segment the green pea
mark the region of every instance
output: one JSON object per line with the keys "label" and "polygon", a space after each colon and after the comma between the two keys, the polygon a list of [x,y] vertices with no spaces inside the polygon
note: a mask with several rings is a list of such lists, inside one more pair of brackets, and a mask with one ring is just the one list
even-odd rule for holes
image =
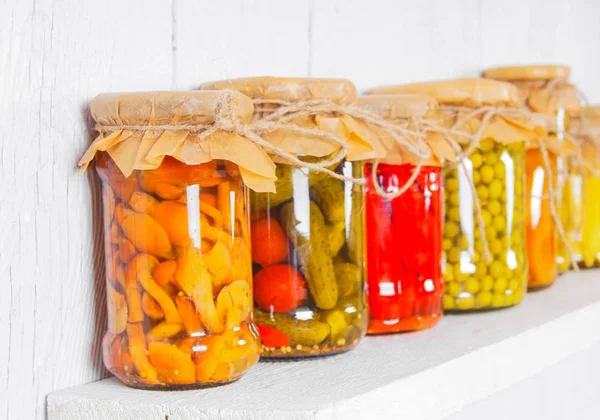
{"label": "green pea", "polygon": [[479,172],[481,176],[481,181],[486,184],[489,184],[494,178],[494,171],[493,167],[487,164],[485,164],[480,168]]}
{"label": "green pea", "polygon": [[469,293],[473,295],[477,294],[480,290],[481,289],[480,282],[476,279],[472,277],[471,277],[467,279],[465,286],[465,290]]}
{"label": "green pea", "polygon": [[459,263],[454,266],[454,276],[456,281],[461,282],[465,281],[467,277],[467,274],[463,272],[462,271]]}
{"label": "green pea", "polygon": [[447,218],[450,220],[458,222],[461,219],[460,210],[458,207],[452,207],[447,210]]}
{"label": "green pea", "polygon": [[488,199],[489,197],[489,192],[488,187],[487,187],[484,185],[480,185],[476,187],[476,193],[479,200],[484,201]]}
{"label": "green pea", "polygon": [[510,290],[514,292],[520,288],[520,284],[519,280],[513,278],[513,279],[510,280],[508,284],[508,290]]}
{"label": "green pea", "polygon": [[508,282],[506,278],[504,277],[500,277],[499,279],[498,277],[494,283],[493,289],[496,294],[504,293],[506,290]]}
{"label": "green pea", "polygon": [[497,179],[495,179],[490,183],[489,188],[489,198],[494,199],[499,199],[501,196],[503,191],[503,187],[502,182]]}
{"label": "green pea", "polygon": [[450,194],[446,194],[447,198],[448,196],[448,201],[450,205],[455,206],[459,206],[460,202],[460,197],[458,192],[454,192]]}
{"label": "green pea", "polygon": [[504,179],[506,174],[506,168],[504,162],[500,161],[499,161],[495,163],[494,168],[496,175],[497,178]]}
{"label": "green pea", "polygon": [[499,215],[500,216],[495,216],[493,220],[493,226],[498,232],[502,232],[505,230],[506,220],[503,216]]}
{"label": "green pea", "polygon": [[470,242],[467,236],[463,234],[463,235],[460,236],[459,243],[459,248],[462,250],[466,250],[469,248],[470,244]]}
{"label": "green pea", "polygon": [[457,309],[463,310],[467,310],[473,308],[475,304],[475,300],[474,296],[461,296],[456,299],[456,305]]}
{"label": "green pea", "polygon": [[443,239],[443,250],[445,251],[449,251],[452,247],[452,241],[449,239]]}
{"label": "green pea", "polygon": [[485,154],[485,160],[487,164],[492,165],[494,166],[499,160],[498,154],[495,152],[492,151]]}
{"label": "green pea", "polygon": [[456,263],[460,262],[460,258],[461,252],[458,248],[452,248],[448,251],[447,256],[447,260],[452,263]]}
{"label": "green pea", "polygon": [[452,238],[456,237],[459,233],[460,231],[458,224],[453,222],[447,221],[444,228],[446,236]]}
{"label": "green pea", "polygon": [[502,206],[499,201],[495,200],[493,201],[488,202],[487,207],[487,208],[492,215],[496,216],[502,213]]}
{"label": "green pea", "polygon": [[496,279],[497,279],[503,276],[505,271],[504,265],[499,261],[494,261],[490,264],[489,268],[489,272],[492,277]]}
{"label": "green pea", "polygon": [[492,299],[491,306],[496,308],[501,307],[505,305],[505,296],[502,294],[494,294]]}
{"label": "green pea", "polygon": [[448,178],[450,179],[446,179],[446,190],[449,192],[457,192],[459,188],[459,183],[458,179],[454,178]]}
{"label": "green pea", "polygon": [[494,284],[494,280],[492,276],[491,275],[487,275],[485,276],[484,276],[481,282],[481,286],[482,290],[488,292],[492,290]]}
{"label": "green pea", "polygon": [[477,169],[482,165],[483,161],[482,155],[476,152],[472,154],[470,158],[471,162],[472,162],[473,168]]}
{"label": "green pea", "polygon": [[460,283],[458,282],[451,282],[448,286],[448,294],[455,297],[459,296],[463,291],[463,289]]}
{"label": "green pea", "polygon": [[484,225],[488,226],[491,222],[492,224],[492,217],[491,213],[487,210],[486,209],[482,209],[481,212],[481,216],[483,220]]}
{"label": "green pea", "polygon": [[454,266],[453,268],[452,264],[446,264],[446,267],[444,273],[444,281],[446,282],[450,282],[454,281],[455,277],[454,276]]}
{"label": "green pea", "polygon": [[504,250],[504,247],[501,241],[497,239],[490,241],[489,249],[490,251],[493,255],[501,255]]}
{"label": "green pea", "polygon": [[474,184],[476,185],[480,183],[481,181],[481,175],[479,171],[476,171],[472,173],[472,179]]}
{"label": "green pea", "polygon": [[485,228],[486,238],[487,242],[491,241],[497,237],[497,233],[494,227],[490,225]]}
{"label": "green pea", "polygon": [[487,271],[487,264],[484,262],[480,262],[476,264],[476,272],[477,276],[481,278],[481,277],[486,275]]}
{"label": "green pea", "polygon": [[476,307],[479,308],[484,308],[490,306],[492,299],[493,296],[491,292],[487,291],[482,291],[477,294],[476,299]]}
{"label": "green pea", "polygon": [[455,301],[452,297],[448,295],[444,295],[443,297],[443,301],[442,302],[444,310],[451,310],[455,308]]}

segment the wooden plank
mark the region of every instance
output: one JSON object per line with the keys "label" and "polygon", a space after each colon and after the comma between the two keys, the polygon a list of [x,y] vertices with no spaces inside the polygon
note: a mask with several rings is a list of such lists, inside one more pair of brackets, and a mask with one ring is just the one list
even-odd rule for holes
{"label": "wooden plank", "polygon": [[102,248],[98,205],[93,208],[89,178],[77,171],[76,162],[90,140],[84,113],[89,99],[101,91],[111,91],[168,88],[171,80],[171,41],[170,4],[157,0],[85,2],[40,0],[29,2],[10,0],[0,14],[0,181],[0,275],[2,287],[0,300],[0,416],[9,419],[43,419],[45,415],[45,399],[48,392],[98,379],[106,375],[101,363],[100,342],[106,324]]}
{"label": "wooden plank", "polygon": [[178,88],[193,89],[203,82],[230,78],[256,76],[308,76],[309,39],[308,34],[311,0],[290,1],[264,0],[243,1],[239,0],[226,0],[224,1],[175,1],[175,29],[174,33],[177,69],[174,86]]}

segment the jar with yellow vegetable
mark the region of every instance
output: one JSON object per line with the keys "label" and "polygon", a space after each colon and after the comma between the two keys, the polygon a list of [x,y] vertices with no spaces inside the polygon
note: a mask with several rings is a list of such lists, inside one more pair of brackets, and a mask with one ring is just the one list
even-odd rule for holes
{"label": "jar with yellow vegetable", "polygon": [[[356,90],[350,80],[259,77],[213,82],[202,85],[201,89],[235,89],[255,99],[257,124],[280,124],[280,129],[264,134],[265,141],[298,157],[296,164],[277,158],[276,193],[251,193],[252,256],[254,271],[254,315],[262,343],[262,357],[275,358],[307,357],[333,354],[353,349],[366,333],[368,320],[365,287],[364,187],[361,182],[363,175],[363,160],[375,155],[366,126],[345,113],[345,109],[356,100]],[[341,158],[330,164],[325,172],[318,168],[336,154]],[[339,156],[340,147],[348,151]]]}
{"label": "jar with yellow vegetable", "polygon": [[[571,166],[573,149],[565,137],[572,115],[578,112],[580,106],[576,87],[568,82],[570,75],[570,68],[566,66],[542,65],[501,67],[485,70],[484,77],[513,83],[524,92],[524,105],[532,111],[549,117],[548,131],[550,135],[544,142],[543,148],[548,149],[548,160],[542,154],[547,152],[536,142],[528,144],[526,160],[528,192],[527,206],[528,220],[528,253],[530,261],[530,274],[529,287],[534,288],[549,286],[555,281],[557,271],[562,273],[581,260],[581,255],[577,247],[583,217],[581,176]],[[551,213],[551,204],[555,206],[559,218],[555,222]],[[549,262],[554,259],[555,265]]]}
{"label": "jar with yellow vegetable", "polygon": [[443,241],[446,290],[443,301],[445,311],[467,311],[506,307],[518,304],[523,299],[527,283],[527,265],[525,239],[525,140],[541,135],[544,131],[518,110],[520,96],[517,88],[510,84],[483,79],[460,79],[398,86],[372,90],[376,93],[417,93],[433,96],[440,105],[436,123],[432,128],[444,134],[455,146],[459,153],[457,161],[447,161],[444,177],[446,214]]}
{"label": "jar with yellow vegetable", "polygon": [[577,140],[581,149],[581,161],[577,161],[577,168],[583,182],[583,220],[579,238],[578,247],[581,253],[584,268],[600,267],[600,106],[590,106],[582,108],[580,114],[571,124],[571,133]]}
{"label": "jar with yellow vegetable", "polygon": [[[274,167],[269,157],[259,146],[238,134],[221,131],[214,121],[225,118],[241,123],[250,121],[253,110],[252,100],[238,93],[210,92],[156,92],[135,94],[101,94],[91,101],[90,106],[99,134],[79,163],[85,168],[94,160],[102,182],[108,309],[108,330],[102,343],[105,366],[125,384],[136,388],[159,389],[184,389],[227,383],[237,379],[259,359],[258,331],[252,321],[252,268],[251,264],[248,187],[260,191],[273,189]],[[239,154],[230,153],[233,147]]]}

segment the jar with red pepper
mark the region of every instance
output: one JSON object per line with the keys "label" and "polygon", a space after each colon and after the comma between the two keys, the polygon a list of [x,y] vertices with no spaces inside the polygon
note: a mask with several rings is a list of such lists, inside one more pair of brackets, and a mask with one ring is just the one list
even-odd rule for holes
{"label": "jar with red pepper", "polygon": [[[368,334],[390,333],[425,329],[433,326],[442,318],[442,302],[444,286],[441,269],[443,232],[442,161],[427,142],[430,157],[424,160],[416,157],[380,131],[379,138],[385,152],[380,160],[365,165],[366,186],[366,209],[368,294],[370,313]],[[359,98],[357,103],[403,129],[407,133],[414,129],[416,137],[419,127],[418,120],[427,119],[437,108],[437,103],[433,98],[422,95],[370,95]],[[439,138],[428,136],[431,141]]]}

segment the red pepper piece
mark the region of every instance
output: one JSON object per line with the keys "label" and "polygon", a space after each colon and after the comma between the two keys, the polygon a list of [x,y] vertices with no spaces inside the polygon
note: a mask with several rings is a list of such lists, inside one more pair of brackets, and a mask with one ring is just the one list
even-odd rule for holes
{"label": "red pepper piece", "polygon": [[268,347],[275,347],[290,346],[290,341],[286,334],[281,331],[265,325],[263,324],[256,324],[259,332],[260,338],[263,344]]}

